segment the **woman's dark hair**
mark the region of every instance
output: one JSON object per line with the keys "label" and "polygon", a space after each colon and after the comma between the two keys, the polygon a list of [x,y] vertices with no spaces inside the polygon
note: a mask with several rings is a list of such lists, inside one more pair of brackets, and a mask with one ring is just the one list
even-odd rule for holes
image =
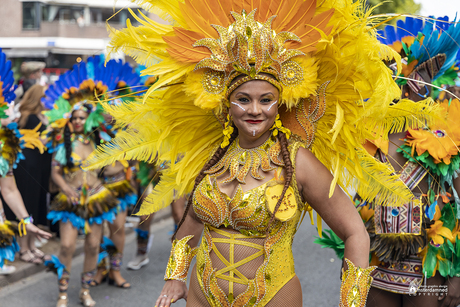
{"label": "woman's dark hair", "polygon": [[[201,170],[198,176],[196,177],[194,186],[190,194],[190,198],[187,203],[184,213],[172,238],[174,240],[179,229],[183,223],[193,202],[193,195],[197,187],[202,180],[206,176],[205,171],[209,169],[213,166],[220,161],[220,159],[224,156],[230,145],[238,136],[238,132],[237,128],[233,124],[234,131],[230,139],[229,144],[224,148],[219,147],[211,158],[204,166]],[[286,173],[286,177],[283,190],[279,199],[276,205],[272,216],[268,224],[266,232],[268,234],[270,227],[274,220],[276,212],[277,212],[281,204],[286,192],[289,187],[291,183],[294,171],[290,157],[290,154],[288,148],[288,141],[285,134],[279,131],[278,136],[281,147],[281,154],[285,165]]]}
{"label": "woman's dark hair", "polygon": [[[71,161],[72,147],[71,133],[69,125],[64,126],[64,144],[66,159],[67,162],[66,167],[70,168],[74,168],[74,163]],[[87,112],[89,115],[92,111],[92,105],[88,104],[83,104],[84,107],[88,110]],[[91,134],[95,136],[95,142],[97,146],[100,142],[100,139],[98,134],[97,133],[93,133]],[[73,117],[73,113],[77,110],[75,110],[71,112]]]}
{"label": "woman's dark hair", "polygon": [[74,167],[74,163],[71,161],[72,145],[71,137],[71,133],[69,125],[65,125],[64,132],[64,143],[66,158],[67,164],[65,165],[69,168],[73,168]]}

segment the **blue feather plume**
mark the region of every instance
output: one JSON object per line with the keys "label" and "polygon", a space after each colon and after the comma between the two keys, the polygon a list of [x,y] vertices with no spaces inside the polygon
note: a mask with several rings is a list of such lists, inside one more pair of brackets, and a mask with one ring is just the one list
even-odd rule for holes
{"label": "blue feather plume", "polygon": [[403,38],[409,36],[416,37],[422,34],[423,40],[415,39],[414,43],[409,46],[409,57],[419,60],[416,67],[431,58],[442,53],[446,54],[446,60],[439,72],[434,76],[433,81],[442,75],[451,67],[458,62],[458,56],[460,37],[460,24],[456,23],[456,18],[453,22],[449,22],[449,18],[446,16],[431,20],[427,20],[415,19],[411,17],[407,17],[405,21],[399,20],[396,26],[388,25],[382,30],[378,31],[379,35],[379,39],[383,44],[391,45],[397,41],[402,42]]}
{"label": "blue feather plume", "polygon": [[62,264],[57,256],[53,255],[51,255],[51,259],[44,262],[44,265],[48,267],[48,268],[56,273],[57,273],[59,279],[61,279],[62,275],[62,274],[66,268],[64,264]]}
{"label": "blue feather plume", "polygon": [[88,58],[87,62],[80,62],[79,64],[75,64],[71,70],[61,75],[57,81],[48,88],[42,101],[46,108],[51,109],[55,101],[61,96],[72,88],[79,89],[81,84],[88,80],[93,80],[96,85],[100,81],[105,86],[107,86],[107,91],[110,92],[118,89],[118,85],[122,81],[126,83],[126,87],[131,87],[141,85],[141,78],[139,73],[131,67],[129,63],[122,64],[121,60],[109,60],[104,66],[104,59],[101,55]]}
{"label": "blue feather plume", "polygon": [[6,56],[0,47],[0,80],[2,83],[1,90],[1,94],[4,98],[4,101],[7,103],[11,102],[15,100],[16,96],[14,92],[17,86],[14,85],[14,81],[13,72],[11,68],[12,64],[10,60],[6,60]]}
{"label": "blue feather plume", "polygon": [[0,268],[2,268],[5,263],[5,261],[13,262],[15,257],[15,253],[19,252],[20,248],[15,238],[13,236],[12,244],[8,246],[4,246],[0,247]]}
{"label": "blue feather plume", "polygon": [[144,238],[142,239],[147,239],[149,235],[149,231],[147,230],[142,230],[138,228],[136,228],[135,231],[139,237]]}

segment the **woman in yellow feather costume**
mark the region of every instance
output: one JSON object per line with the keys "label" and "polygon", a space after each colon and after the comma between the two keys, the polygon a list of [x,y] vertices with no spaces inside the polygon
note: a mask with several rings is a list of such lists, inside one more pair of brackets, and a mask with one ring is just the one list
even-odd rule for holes
{"label": "woman in yellow feather costume", "polygon": [[[124,159],[172,161],[170,168],[164,171],[161,181],[145,201],[139,215],[149,214],[169,205],[176,190],[179,197],[191,192],[191,198],[176,234],[165,276],[166,283],[155,305],[164,307],[187,296],[186,279],[191,259],[197,254],[197,264],[193,270],[187,306],[302,306],[302,293],[294,268],[291,243],[302,214],[313,207],[345,242],[347,262],[342,284],[340,306],[364,306],[371,280],[368,265],[368,237],[357,213],[349,199],[337,185],[344,187],[353,186],[369,200],[381,194],[380,203],[401,203],[411,198],[411,192],[392,174],[393,170],[367,154],[362,145],[376,127],[386,132],[397,128],[397,122],[407,120],[415,129],[431,110],[429,101],[421,108],[407,100],[396,108],[389,104],[401,94],[382,60],[399,56],[389,48],[379,43],[367,20],[362,3],[345,0],[200,1],[196,0],[135,1],[145,8],[171,21],[172,25],[161,25],[144,16],[132,15],[142,24],[134,28],[128,19],[126,30],[112,30],[111,52],[123,51],[148,67],[142,73],[156,75],[160,79],[145,93],[143,101],[120,106],[105,105],[105,109],[122,125],[129,127],[87,160],[87,167],[96,168]],[[203,239],[198,248],[199,238],[204,230]],[[184,156],[174,164],[178,155]]]}

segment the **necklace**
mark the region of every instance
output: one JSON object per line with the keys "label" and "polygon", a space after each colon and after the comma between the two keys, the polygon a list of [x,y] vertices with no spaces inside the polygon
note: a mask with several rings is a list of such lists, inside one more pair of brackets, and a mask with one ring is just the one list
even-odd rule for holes
{"label": "necklace", "polygon": [[79,141],[85,145],[89,144],[91,140],[90,136],[85,136],[81,134],[75,135],[76,134],[72,134],[71,139],[72,142],[76,140]]}
{"label": "necklace", "polygon": [[248,149],[241,148],[239,145],[239,138],[236,139],[230,146],[225,154],[216,165],[204,172],[207,174],[213,174],[217,177],[229,170],[230,174],[228,177],[220,181],[220,183],[228,183],[236,179],[241,183],[245,185],[245,179],[250,170],[252,177],[258,180],[264,179],[264,177],[259,174],[259,167],[265,172],[274,170],[277,166],[271,166],[270,162],[278,166],[284,166],[284,162],[279,159],[281,149],[281,145],[276,137],[270,136],[263,144],[257,147]]}

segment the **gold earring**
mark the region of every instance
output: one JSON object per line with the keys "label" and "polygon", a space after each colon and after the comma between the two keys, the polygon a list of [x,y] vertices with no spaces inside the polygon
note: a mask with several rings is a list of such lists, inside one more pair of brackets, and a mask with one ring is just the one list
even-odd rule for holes
{"label": "gold earring", "polygon": [[291,135],[291,131],[287,128],[283,126],[282,125],[279,114],[277,114],[275,119],[275,123],[273,125],[270,130],[273,130],[273,136],[277,136],[278,135],[278,131],[283,132],[286,136],[287,139],[289,139]]}
{"label": "gold earring", "polygon": [[220,146],[222,147],[220,148],[224,148],[229,145],[231,136],[233,133],[234,129],[232,125],[232,119],[230,115],[227,115],[227,121],[225,122],[225,126],[223,131],[224,137],[223,141]]}

